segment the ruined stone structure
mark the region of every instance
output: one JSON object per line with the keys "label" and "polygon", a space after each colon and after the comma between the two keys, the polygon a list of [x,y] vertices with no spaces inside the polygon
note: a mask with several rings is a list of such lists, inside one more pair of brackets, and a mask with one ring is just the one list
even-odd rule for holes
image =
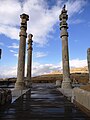
{"label": "ruined stone structure", "polygon": [[1,58],[2,48],[1,50],[0,48],[0,60]]}
{"label": "ruined stone structure", "polygon": [[25,85],[24,80],[25,65],[25,54],[26,44],[27,32],[26,34],[27,26],[27,21],[29,20],[29,16],[25,14],[21,14],[23,15],[20,15],[21,21],[21,25],[20,30],[21,28],[20,35],[19,33],[20,39],[19,50],[18,63],[17,76],[17,80],[15,86],[16,89],[24,89],[24,83]]}
{"label": "ruined stone structure", "polygon": [[32,41],[33,43],[32,39],[33,35],[31,34],[29,34],[28,37],[28,50],[27,48],[28,52],[27,65],[27,85],[25,86],[30,87],[31,85],[31,73],[32,69],[31,71],[32,67]]}
{"label": "ruined stone structure", "polygon": [[88,65],[89,77],[89,84],[90,82],[90,48],[88,48],[87,53],[87,59]]}
{"label": "ruined stone structure", "polygon": [[63,70],[63,75],[62,88],[67,88],[65,89],[70,88],[71,88],[70,72],[69,63],[69,59],[68,44],[68,31],[67,33],[68,26],[67,22],[66,22],[68,18],[67,11],[66,9],[65,11],[65,4],[64,6],[59,17],[60,21],[61,21],[60,24],[61,36],[60,36],[62,40],[62,56]]}

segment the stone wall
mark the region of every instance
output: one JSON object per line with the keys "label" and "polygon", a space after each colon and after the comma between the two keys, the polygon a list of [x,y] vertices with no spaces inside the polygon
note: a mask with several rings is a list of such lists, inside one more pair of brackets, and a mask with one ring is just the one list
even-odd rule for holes
{"label": "stone wall", "polygon": [[11,90],[7,89],[0,89],[0,106],[6,104],[6,103],[10,103],[12,101],[12,97]]}
{"label": "stone wall", "polygon": [[87,110],[90,114],[90,92],[89,92],[85,90],[83,90],[79,88],[74,88],[73,90],[72,97],[73,101],[80,106],[84,108],[82,109],[86,108],[84,109]]}

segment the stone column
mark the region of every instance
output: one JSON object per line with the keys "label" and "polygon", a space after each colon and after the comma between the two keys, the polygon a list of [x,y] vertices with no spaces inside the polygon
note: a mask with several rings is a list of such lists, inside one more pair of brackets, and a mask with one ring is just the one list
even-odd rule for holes
{"label": "stone column", "polygon": [[20,30],[21,28],[20,35],[19,33],[20,39],[19,50],[18,63],[17,76],[17,80],[15,86],[16,89],[24,89],[24,83],[25,85],[24,81],[25,67],[25,54],[26,44],[27,32],[26,34],[27,26],[27,21],[29,20],[29,16],[25,14],[21,14],[23,15],[20,15],[21,21],[21,25]]}
{"label": "stone column", "polygon": [[2,48],[1,50],[0,48],[0,60],[1,58]]}
{"label": "stone column", "polygon": [[70,72],[69,63],[69,59],[68,44],[68,31],[67,33],[68,26],[67,22],[66,22],[68,18],[67,11],[66,9],[65,11],[65,4],[64,6],[59,17],[60,21],[61,21],[60,24],[61,36],[60,36],[62,40],[62,57],[63,71],[63,75],[62,88],[67,88],[65,89],[71,88]]}
{"label": "stone column", "polygon": [[90,83],[90,48],[88,48],[87,53],[87,59],[88,65],[89,77],[89,82],[87,83]]}
{"label": "stone column", "polygon": [[28,37],[28,50],[27,48],[28,52],[27,65],[27,87],[31,87],[31,82],[32,84],[31,78],[32,64],[32,41],[33,43],[32,39],[33,35],[31,34],[29,34]]}

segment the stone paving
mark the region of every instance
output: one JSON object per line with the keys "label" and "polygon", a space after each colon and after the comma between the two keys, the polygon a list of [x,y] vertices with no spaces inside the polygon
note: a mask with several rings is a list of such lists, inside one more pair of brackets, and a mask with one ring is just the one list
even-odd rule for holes
{"label": "stone paving", "polygon": [[76,107],[68,100],[67,100],[65,96],[62,95],[62,93],[59,93],[61,92],[57,90],[54,84],[34,84],[31,90],[28,91],[11,104],[6,108],[0,108],[0,120],[90,120],[90,118]]}

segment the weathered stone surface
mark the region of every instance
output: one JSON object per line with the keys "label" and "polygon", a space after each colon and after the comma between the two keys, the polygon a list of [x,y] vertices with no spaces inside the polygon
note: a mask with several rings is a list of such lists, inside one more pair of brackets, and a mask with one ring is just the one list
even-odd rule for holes
{"label": "weathered stone surface", "polygon": [[60,80],[56,80],[56,85],[57,87],[61,87],[61,81]]}
{"label": "weathered stone surface", "polygon": [[0,48],[0,60],[1,58],[2,48],[1,50]]}
{"label": "weathered stone surface", "polygon": [[27,32],[26,34],[27,26],[27,21],[29,20],[29,16],[25,14],[21,14],[23,15],[20,15],[21,21],[21,25],[20,29],[21,29],[19,37],[20,36],[19,52],[18,61],[18,65],[17,76],[17,80],[15,86],[16,89],[24,89],[25,84],[24,81],[25,66],[25,56],[26,42]]}
{"label": "weathered stone surface", "polygon": [[0,89],[0,105],[5,105],[3,104],[10,103],[12,101],[12,97],[11,90],[5,89]]}
{"label": "weathered stone surface", "polygon": [[[8,107],[8,109],[0,110],[0,120],[90,120],[90,116],[89,118],[85,113],[81,111],[74,105],[58,90],[56,88],[54,85],[55,84],[36,84],[38,83],[34,84],[33,85],[30,91],[29,89],[25,94],[24,94],[20,97]],[[70,89],[66,91],[66,93],[70,91],[72,90]]]}
{"label": "weathered stone surface", "polygon": [[31,73],[32,69],[31,71],[32,67],[32,41],[33,43],[32,39],[33,35],[31,34],[29,34],[28,37],[28,52],[27,65],[27,82],[26,86],[29,87],[30,87],[32,82],[31,81]]}
{"label": "weathered stone surface", "polygon": [[79,103],[83,106],[87,108],[89,111],[90,109],[90,92],[83,90],[79,88],[74,88],[73,90],[73,94],[72,95],[73,99]]}
{"label": "weathered stone surface", "polygon": [[12,89],[12,103],[22,95],[26,93],[29,89],[22,89],[24,90],[16,89]]}
{"label": "weathered stone surface", "polygon": [[62,88],[66,88],[64,89],[68,88],[66,89],[71,88],[71,85],[69,81],[62,81]]}
{"label": "weathered stone surface", "polygon": [[62,88],[71,88],[70,71],[69,64],[69,58],[68,43],[68,32],[67,31],[68,27],[67,22],[66,22],[68,18],[67,11],[65,9],[65,4],[64,6],[59,17],[60,21],[61,21],[60,24],[61,35],[62,43],[62,56],[63,70],[63,75]]}
{"label": "weathered stone surface", "polygon": [[88,48],[87,53],[87,59],[88,65],[89,77],[89,82],[87,83],[90,83],[90,48]]}

